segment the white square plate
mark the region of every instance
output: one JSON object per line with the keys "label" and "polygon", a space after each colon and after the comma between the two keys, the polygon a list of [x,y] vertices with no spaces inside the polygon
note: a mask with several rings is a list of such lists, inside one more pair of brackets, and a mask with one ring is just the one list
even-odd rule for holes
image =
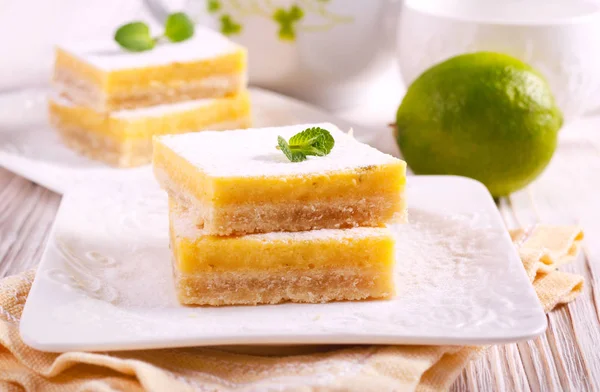
{"label": "white square plate", "polygon": [[[128,169],[114,168],[80,155],[63,145],[55,131],[51,128],[47,118],[47,92],[38,90],[27,90],[22,92],[4,95],[0,94],[0,165],[5,168],[58,193],[63,193],[85,181],[106,179],[127,181],[149,170],[149,165]],[[253,126],[258,127],[278,126],[304,123],[332,122],[344,130],[351,129],[353,125],[308,104],[270,91],[253,87],[249,89],[252,103]],[[374,141],[376,135],[370,130],[354,127],[357,139],[368,143]]]}
{"label": "white square plate", "polygon": [[409,177],[408,192],[410,224],[393,226],[397,244],[397,297],[391,300],[316,304],[287,304],[263,306],[209,307],[186,307],[179,305],[175,297],[168,242],[167,197],[149,176],[137,182],[116,182],[96,183],[73,190],[64,197],[22,316],[20,327],[22,337],[29,346],[46,351],[93,350],[117,350],[204,345],[258,344],[490,344],[534,338],[546,329],[545,316],[492,199],[482,184],[462,177]]}

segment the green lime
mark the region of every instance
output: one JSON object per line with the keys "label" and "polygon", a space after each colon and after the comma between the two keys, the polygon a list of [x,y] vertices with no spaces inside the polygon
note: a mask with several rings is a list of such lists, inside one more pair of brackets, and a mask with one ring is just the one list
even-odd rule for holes
{"label": "green lime", "polygon": [[466,176],[481,181],[495,197],[504,196],[525,186],[537,177],[548,164],[556,148],[558,132],[562,124],[562,115],[544,78],[533,68],[517,59],[506,55],[487,52],[481,52],[454,57],[427,70],[410,86],[397,112],[397,141],[407,163],[415,174],[442,174]]}

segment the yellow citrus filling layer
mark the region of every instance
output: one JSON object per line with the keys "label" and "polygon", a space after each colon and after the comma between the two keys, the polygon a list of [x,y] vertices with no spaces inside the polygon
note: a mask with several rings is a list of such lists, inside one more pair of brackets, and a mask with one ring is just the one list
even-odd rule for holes
{"label": "yellow citrus filling layer", "polygon": [[327,200],[337,198],[341,195],[351,195],[355,197],[368,197],[373,196],[397,198],[399,193],[403,191],[406,183],[406,163],[402,161],[386,164],[318,174],[272,177],[212,177],[177,154],[158,140],[154,138],[154,148],[153,163],[155,168],[165,171],[172,182],[201,201],[217,207],[230,204],[271,202]]}
{"label": "yellow citrus filling layer", "polygon": [[[394,263],[394,239],[386,230],[378,228],[360,229],[373,231],[372,235],[361,234],[355,237],[340,238],[336,237],[325,237],[317,239],[301,239],[302,236],[262,234],[233,237],[213,236],[200,236],[194,239],[178,237],[171,227],[172,245],[177,269],[182,273],[191,274],[204,272],[247,271],[273,271],[289,269],[295,270],[351,268],[377,270],[391,274]],[[323,232],[332,230],[319,230]]]}
{"label": "yellow citrus filling layer", "polygon": [[[251,106],[249,94],[244,91],[238,95],[230,98],[215,99],[210,103],[205,105],[167,112],[158,116],[154,115],[118,117],[114,114],[97,112],[92,109],[85,107],[65,104],[51,99],[49,103],[50,114],[58,118],[63,126],[86,130],[111,137],[117,140],[146,139],[154,135],[181,133],[205,129],[209,126],[242,118],[250,117]],[[172,106],[177,107],[177,103]]]}
{"label": "yellow citrus filling layer", "polygon": [[130,69],[107,71],[97,68],[59,48],[56,48],[55,67],[56,72],[65,72],[71,75],[74,79],[83,80],[95,86],[106,94],[126,94],[146,87],[150,90],[156,83],[176,86],[181,84],[214,76],[225,76],[242,73],[246,67],[246,51],[242,49],[206,60]]}

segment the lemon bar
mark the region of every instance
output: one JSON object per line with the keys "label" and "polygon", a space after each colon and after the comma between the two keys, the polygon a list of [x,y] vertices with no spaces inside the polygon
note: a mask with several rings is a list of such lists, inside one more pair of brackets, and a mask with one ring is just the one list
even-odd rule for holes
{"label": "lemon bar", "polygon": [[100,160],[112,165],[122,167],[130,167],[150,163],[152,155],[152,135],[179,133],[209,129],[218,130],[249,127],[251,122],[251,109],[249,93],[243,92],[236,96],[229,98],[199,100],[109,113],[101,113],[83,106],[77,106],[63,98],[49,98],[49,119],[67,146],[91,158]]}
{"label": "lemon bar", "polygon": [[[186,205],[196,216],[196,223],[211,235],[235,235],[281,231],[297,231],[344,228],[360,226],[380,226],[389,222],[403,222],[406,218],[406,206],[404,195],[406,163],[357,141],[330,123],[256,129],[244,131],[207,132],[155,137],[154,142],[153,163],[155,175],[162,187],[181,204]],[[312,157],[302,162],[290,162],[281,151],[276,149],[278,134],[287,139],[304,129],[316,126],[329,130],[336,143],[330,154],[323,157]]]}
{"label": "lemon bar", "polygon": [[358,300],[370,298],[388,298],[394,294],[394,239],[387,228],[355,228],[335,230],[327,229],[293,233],[283,232],[228,237],[207,235],[204,230],[197,227],[187,209],[170,199],[170,231],[176,291],[179,300],[182,304],[211,305],[240,305],[273,304],[287,301],[314,303],[342,300]]}
{"label": "lemon bar", "polygon": [[194,36],[186,41],[175,43],[161,43],[148,52],[129,52],[121,48],[113,41],[84,41],[65,44],[57,47],[55,51],[55,65],[53,79],[55,89],[78,105],[90,107],[100,112],[145,107],[168,103],[206,98],[216,98],[234,95],[246,88],[246,50],[218,33],[205,28],[197,27]]}

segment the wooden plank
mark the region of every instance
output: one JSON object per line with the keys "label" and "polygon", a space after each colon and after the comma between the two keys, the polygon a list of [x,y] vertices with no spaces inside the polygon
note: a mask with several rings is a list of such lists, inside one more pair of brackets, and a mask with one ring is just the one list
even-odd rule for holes
{"label": "wooden plank", "polygon": [[[560,373],[554,360],[552,348],[549,339],[548,332],[534,341],[524,342],[512,346],[519,352],[519,357],[516,361],[523,369],[525,374],[524,377],[527,381],[527,386],[520,384],[515,385],[513,390],[553,391],[562,389]],[[510,197],[501,199],[499,207],[502,215],[508,228],[525,227],[539,223],[538,211],[532,205],[531,190],[527,189]]]}
{"label": "wooden plank", "polygon": [[[565,322],[563,313],[569,310],[567,306],[548,314],[548,330],[543,338],[538,339],[535,346],[521,344],[522,357],[534,359],[525,365],[527,367],[529,380],[537,380],[539,390],[591,390],[591,384],[586,382],[586,368],[580,365],[585,362],[582,347],[568,343],[576,340],[576,335],[569,322]],[[510,197],[508,204],[512,211],[516,222],[519,226],[527,226],[540,222],[553,221],[556,217],[545,217],[546,209],[545,205],[530,206],[535,202],[530,189],[515,194]]]}
{"label": "wooden plank", "polygon": [[556,391],[560,390],[560,384],[557,370],[551,356],[551,351],[545,335],[534,340],[518,343],[517,346],[529,386],[532,391]]}
{"label": "wooden plank", "polygon": [[[574,131],[563,139],[554,160],[541,178],[525,191],[518,192],[511,196],[510,203],[519,224],[532,224],[538,222],[562,224],[578,224],[582,226],[588,238],[600,239],[600,215],[597,201],[600,194],[600,150],[597,146],[600,136],[597,132],[592,135],[589,131],[578,134]],[[600,325],[598,309],[598,278],[600,266],[591,259],[600,252],[600,243],[596,241],[588,241],[583,255],[574,263],[564,266],[561,270],[582,275],[586,282],[585,290],[576,301],[549,314],[549,326],[545,338],[540,340],[541,348],[540,357],[531,351],[522,356],[547,361],[552,380],[545,379],[552,384],[551,390],[559,389],[581,391],[600,390],[600,364],[598,352],[600,345]],[[534,362],[532,370],[539,377],[544,377],[541,369]]]}
{"label": "wooden plank", "polygon": [[[451,387],[449,392],[459,392],[473,390],[473,389],[469,387],[467,376],[469,370],[465,370]],[[468,365],[467,368],[469,367]]]}
{"label": "wooden plank", "polygon": [[600,319],[598,311],[598,293],[600,270],[600,227],[600,210],[598,206],[600,191],[600,151],[598,147],[600,136],[599,132],[568,135],[561,145],[560,150],[548,171],[533,187],[533,202],[541,220],[562,224],[577,224],[583,227],[587,238],[583,253],[575,263],[564,266],[562,270],[582,275],[586,283],[583,294],[571,304],[550,315],[554,351],[561,360],[565,369],[563,377],[574,390],[600,390],[600,357],[598,353],[600,346]]}
{"label": "wooden plank", "polygon": [[37,265],[46,241],[48,233],[54,219],[60,200],[60,196],[50,191],[36,185],[22,178],[0,169],[0,183],[5,185],[0,189],[0,277],[17,273]]}
{"label": "wooden plank", "polygon": [[539,389],[531,389],[520,352],[516,344],[500,346],[500,354],[499,361],[507,367],[507,371],[503,372],[506,378],[506,390],[511,391],[536,391]]}

